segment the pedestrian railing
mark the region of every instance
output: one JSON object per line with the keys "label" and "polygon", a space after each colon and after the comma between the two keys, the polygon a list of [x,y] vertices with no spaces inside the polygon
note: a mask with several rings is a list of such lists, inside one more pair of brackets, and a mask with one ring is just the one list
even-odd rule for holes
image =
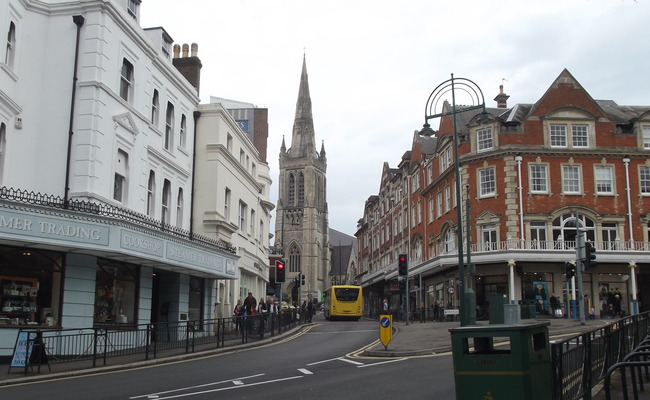
{"label": "pedestrian railing", "polygon": [[645,386],[644,382],[650,380],[650,338],[647,338],[629,354],[625,356],[623,360],[609,367],[605,375],[604,382],[604,387],[606,400],[611,400],[612,392],[611,382],[612,376],[616,371],[620,371],[620,378],[621,392],[625,400],[629,398],[628,378],[626,372],[629,368],[631,375],[631,382],[632,395],[635,400],[639,399],[639,392],[645,391]]}
{"label": "pedestrian railing", "polygon": [[279,334],[295,327],[305,321],[302,310],[290,309],[271,314],[189,321],[134,325],[102,326],[79,329],[21,329],[18,333],[14,355],[10,368],[23,368],[26,375],[29,371],[41,372],[42,367],[50,368],[57,364],[78,362],[82,368],[108,365],[109,359],[123,360],[128,355],[130,362],[166,356],[214,349],[257,341]]}
{"label": "pedestrian railing", "polygon": [[562,400],[591,399],[591,389],[608,376],[610,368],[620,362],[646,339],[650,333],[650,311],[645,313],[620,319],[610,325],[551,343],[551,363],[553,371],[554,400]]}

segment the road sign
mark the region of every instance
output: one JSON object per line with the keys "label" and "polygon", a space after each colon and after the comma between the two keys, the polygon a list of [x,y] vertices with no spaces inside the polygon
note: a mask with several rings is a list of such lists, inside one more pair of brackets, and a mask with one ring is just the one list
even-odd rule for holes
{"label": "road sign", "polygon": [[451,294],[453,294],[455,292],[455,288],[452,286],[451,285],[448,289],[448,293]]}
{"label": "road sign", "polygon": [[392,339],[392,315],[380,315],[380,340],[386,350],[389,343]]}

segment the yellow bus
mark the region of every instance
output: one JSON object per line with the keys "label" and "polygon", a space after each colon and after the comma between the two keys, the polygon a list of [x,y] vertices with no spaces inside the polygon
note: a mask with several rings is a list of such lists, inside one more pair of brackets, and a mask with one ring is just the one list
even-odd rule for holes
{"label": "yellow bus", "polygon": [[327,320],[336,319],[360,319],[363,314],[363,305],[362,288],[358,286],[340,285],[331,287],[325,290],[324,311],[324,315]]}

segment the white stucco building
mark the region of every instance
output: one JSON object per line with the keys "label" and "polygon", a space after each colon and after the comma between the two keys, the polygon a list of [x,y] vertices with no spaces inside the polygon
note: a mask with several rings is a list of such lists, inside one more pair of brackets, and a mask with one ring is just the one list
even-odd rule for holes
{"label": "white stucco building", "polygon": [[212,98],[210,104],[199,105],[197,114],[196,181],[194,196],[194,229],[199,234],[229,242],[237,249],[238,263],[237,280],[221,280],[218,285],[216,310],[218,315],[228,316],[238,299],[244,299],[249,291],[259,300],[266,295],[269,278],[269,227],[273,205],[270,201],[270,190],[271,182],[269,167],[265,161],[266,135],[268,129],[266,109],[243,103]]}
{"label": "white stucco building", "polygon": [[[172,45],[172,38],[162,27],[144,30],[139,26],[140,0],[81,0],[76,2],[49,0],[12,0],[0,2],[0,31],[7,42],[0,51],[0,306],[0,356],[10,356],[19,328],[41,326],[73,328],[212,318],[217,280],[238,278],[236,248],[214,236],[203,237],[192,231],[193,158],[195,125],[194,114],[198,104],[200,62],[195,47],[183,46],[183,53]],[[254,201],[245,199],[260,219],[267,214]],[[243,169],[237,173],[251,181],[254,173]],[[250,259],[262,260],[260,254],[249,254]],[[269,175],[260,164],[259,175]],[[250,185],[261,190],[262,184]]]}

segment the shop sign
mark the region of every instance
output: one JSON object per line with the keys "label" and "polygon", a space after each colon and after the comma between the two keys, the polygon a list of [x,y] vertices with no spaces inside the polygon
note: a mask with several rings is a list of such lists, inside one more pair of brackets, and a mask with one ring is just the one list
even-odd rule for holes
{"label": "shop sign", "polygon": [[110,228],[88,223],[75,222],[62,218],[54,218],[3,211],[0,215],[0,231],[7,234],[60,240],[97,245],[108,245]]}

